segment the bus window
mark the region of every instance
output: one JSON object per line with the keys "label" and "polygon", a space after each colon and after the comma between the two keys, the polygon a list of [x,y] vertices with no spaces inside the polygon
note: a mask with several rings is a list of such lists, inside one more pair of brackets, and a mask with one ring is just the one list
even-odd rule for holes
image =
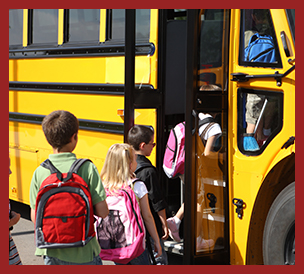
{"label": "bus window", "polygon": [[67,42],[99,42],[100,14],[100,9],[68,9],[67,12],[67,17],[66,19],[68,23],[68,28]]}
{"label": "bus window", "polygon": [[58,10],[56,9],[35,9],[33,10],[32,11],[32,34],[31,41],[29,41],[29,44],[58,44]]}
{"label": "bus window", "polygon": [[201,15],[202,19],[201,26],[200,54],[200,66],[198,74],[199,76],[199,86],[206,84],[217,84],[222,87],[222,55],[223,47],[222,49],[223,31],[223,18],[224,10],[220,9],[211,10],[207,10]]}
{"label": "bus window", "polygon": [[[124,40],[125,34],[125,10],[123,9],[113,9],[108,11],[108,24],[112,26],[112,27],[109,34],[108,32],[108,40]],[[136,37],[136,41],[142,40],[149,41],[150,33],[150,10],[148,9],[136,9],[136,31],[135,35]]]}
{"label": "bus window", "polygon": [[21,9],[10,9],[9,12],[9,47],[11,48],[22,47],[22,41],[23,35],[22,37],[23,29],[23,10]]}
{"label": "bus window", "polygon": [[241,88],[238,95],[238,145],[243,154],[252,155],[257,155],[261,153],[282,128],[283,111],[283,95],[280,93],[263,92],[254,90],[249,90]]}
{"label": "bus window", "polygon": [[272,22],[269,10],[267,9],[248,9],[242,10],[241,21],[240,44],[240,64],[246,66],[273,67],[281,67],[281,61],[277,44],[277,42]]}

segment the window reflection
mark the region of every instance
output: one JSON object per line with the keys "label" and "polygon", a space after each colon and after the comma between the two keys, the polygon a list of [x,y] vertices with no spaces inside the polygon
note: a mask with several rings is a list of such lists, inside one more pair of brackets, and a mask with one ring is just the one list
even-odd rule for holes
{"label": "window reflection", "polygon": [[280,130],[282,126],[282,94],[278,93],[276,94],[251,91],[251,92],[244,89],[244,92],[240,92],[239,99],[239,108],[238,106],[239,114],[239,142],[241,151],[246,154],[260,154],[263,149],[268,145],[271,140]]}
{"label": "window reflection", "polygon": [[34,9],[33,12],[33,24],[32,43],[35,44],[39,43],[42,44],[58,44],[58,10],[56,9]]}
{"label": "window reflection", "polygon": [[267,9],[248,9],[242,10],[241,37],[241,50],[240,54],[241,58],[241,62],[250,63],[250,65],[256,65],[252,63],[256,63],[263,66],[273,65],[277,65],[279,58],[276,43],[276,39],[274,30],[269,10]]}
{"label": "window reflection", "polygon": [[23,29],[23,10],[21,9],[10,9],[9,12],[9,43],[10,47],[13,45],[17,45],[21,46],[22,45],[22,41],[23,35],[22,37]]}

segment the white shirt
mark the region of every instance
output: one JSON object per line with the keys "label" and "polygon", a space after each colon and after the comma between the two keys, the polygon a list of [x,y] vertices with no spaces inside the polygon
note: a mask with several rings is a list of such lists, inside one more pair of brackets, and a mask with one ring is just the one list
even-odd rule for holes
{"label": "white shirt", "polygon": [[145,195],[148,193],[146,186],[144,183],[145,182],[140,181],[136,181],[134,184],[134,188],[133,190],[136,196],[140,199]]}
{"label": "white shirt", "polygon": [[[221,128],[219,124],[217,123],[215,123],[208,129],[204,136],[201,137],[205,140],[207,140],[212,136],[217,135],[217,138],[221,136],[222,134]],[[199,113],[199,119],[202,120],[208,117],[213,117],[209,114]],[[208,125],[210,123],[207,123],[203,125],[199,128],[199,136],[201,135],[204,130]]]}

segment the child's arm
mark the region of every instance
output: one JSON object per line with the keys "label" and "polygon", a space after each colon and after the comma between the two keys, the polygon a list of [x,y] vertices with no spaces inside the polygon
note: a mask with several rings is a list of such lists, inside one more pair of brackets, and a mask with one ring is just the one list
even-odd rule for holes
{"label": "child's arm", "polygon": [[105,218],[108,214],[109,212],[107,204],[105,199],[104,201],[98,202],[98,203],[94,205],[94,214],[102,218]]}
{"label": "child's arm", "polygon": [[162,250],[159,239],[155,224],[152,214],[150,210],[148,199],[148,195],[146,193],[139,201],[143,219],[145,223],[147,229],[149,233],[153,239],[155,243],[156,250],[158,254],[156,257],[158,257],[162,255]]}
{"label": "child's arm", "polygon": [[33,223],[35,224],[35,209],[32,209],[31,207],[31,216],[30,216]]}
{"label": "child's arm", "polygon": [[213,143],[216,141],[217,137],[218,136],[214,135],[208,138],[206,143],[204,152],[204,156],[209,156],[211,152],[213,147]]}
{"label": "child's arm", "polygon": [[163,240],[165,240],[169,237],[169,233],[167,224],[166,211],[165,209],[158,211],[157,213],[161,221],[163,230],[164,231],[164,235],[162,237]]}

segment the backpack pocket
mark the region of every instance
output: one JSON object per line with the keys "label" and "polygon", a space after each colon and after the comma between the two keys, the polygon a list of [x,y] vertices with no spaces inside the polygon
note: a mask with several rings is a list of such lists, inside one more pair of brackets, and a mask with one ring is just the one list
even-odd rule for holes
{"label": "backpack pocket", "polygon": [[[77,216],[53,216],[43,217],[43,229],[45,237],[44,240],[49,243],[63,243],[80,242],[85,239],[85,224],[86,214],[82,214]],[[78,229],[82,227],[82,231]]]}
{"label": "backpack pocket", "polygon": [[100,223],[97,227],[97,231],[98,239],[100,246],[103,249],[110,249],[119,248],[127,246],[127,244],[124,225],[123,224],[120,218],[119,211],[120,210],[110,210],[108,215],[106,218],[102,219]]}

